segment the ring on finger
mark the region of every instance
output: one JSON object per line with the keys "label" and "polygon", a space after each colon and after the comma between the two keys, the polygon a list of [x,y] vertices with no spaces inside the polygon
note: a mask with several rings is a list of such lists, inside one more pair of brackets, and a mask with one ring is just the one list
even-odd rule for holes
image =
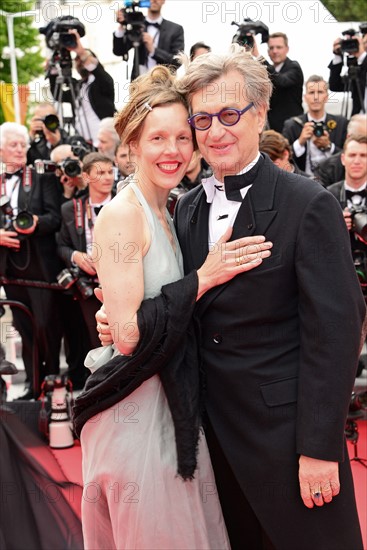
{"label": "ring on finger", "polygon": [[311,491],[311,494],[312,498],[317,499],[321,498],[322,496],[322,492],[321,485],[319,482],[315,491]]}

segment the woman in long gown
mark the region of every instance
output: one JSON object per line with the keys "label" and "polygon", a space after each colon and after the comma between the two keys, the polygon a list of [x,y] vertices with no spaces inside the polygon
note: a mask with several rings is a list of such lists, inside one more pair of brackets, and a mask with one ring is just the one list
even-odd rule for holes
{"label": "woman in long gown", "polygon": [[[229,545],[204,434],[200,431],[197,449],[197,465],[192,479],[186,480],[177,475],[177,435],[173,418],[173,400],[167,400],[159,372],[144,380],[125,398],[86,421],[81,432],[84,487],[82,518],[85,549],[173,550],[228,549]],[[100,213],[95,228],[94,239],[98,253],[97,270],[103,293],[104,303],[114,342],[112,348],[114,355],[133,356],[143,335],[139,333],[137,313],[142,302],[159,295],[163,286],[183,279],[183,261],[173,225],[166,206],[169,191],[181,181],[193,153],[193,139],[189,124],[186,100],[177,92],[174,77],[161,65],[132,83],[129,102],[118,116],[116,126],[122,140],[129,144],[137,169],[133,179]],[[264,257],[270,255],[270,245],[262,236],[246,238],[228,243],[231,232],[227,232],[195,275],[197,279],[196,300],[212,287],[225,282],[236,275],[259,265]],[[102,348],[88,358],[92,365],[91,386],[106,351]]]}

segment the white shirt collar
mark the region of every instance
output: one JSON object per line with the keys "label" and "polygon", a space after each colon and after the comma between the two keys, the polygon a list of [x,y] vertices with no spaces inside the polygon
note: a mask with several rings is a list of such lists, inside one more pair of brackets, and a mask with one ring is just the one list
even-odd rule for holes
{"label": "white shirt collar", "polygon": [[356,189],[350,186],[344,180],[344,186],[346,190],[353,192],[357,192],[366,190],[367,186],[367,181],[362,184],[358,189]]}
{"label": "white shirt collar", "polygon": [[307,114],[308,121],[311,122],[325,122],[327,114],[325,112],[324,116],[319,119],[313,118],[311,116],[309,112]]}
{"label": "white shirt collar", "polygon": [[163,18],[161,15],[159,18],[154,20],[150,19],[147,17],[145,18],[148,25],[152,23],[158,23],[160,25],[162,24]]}

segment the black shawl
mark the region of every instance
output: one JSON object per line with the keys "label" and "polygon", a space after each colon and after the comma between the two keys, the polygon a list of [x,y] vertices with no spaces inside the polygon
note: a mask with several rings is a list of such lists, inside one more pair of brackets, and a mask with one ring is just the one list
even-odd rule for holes
{"label": "black shawl", "polygon": [[75,401],[73,416],[75,432],[79,437],[84,424],[93,416],[114,405],[126,397],[146,380],[155,374],[159,373],[169,404],[174,424],[178,463],[178,474],[185,479],[192,478],[196,467],[196,456],[201,417],[199,358],[196,334],[197,330],[193,316],[197,296],[198,280],[196,270],[179,281],[163,286],[160,295],[156,298],[143,301],[137,315],[137,319],[140,335],[140,340],[137,348],[132,356],[116,356],[89,377],[84,391]]}

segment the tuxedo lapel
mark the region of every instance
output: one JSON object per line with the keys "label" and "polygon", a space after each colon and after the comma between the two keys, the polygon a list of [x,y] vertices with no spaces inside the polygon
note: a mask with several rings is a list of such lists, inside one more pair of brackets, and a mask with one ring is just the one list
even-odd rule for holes
{"label": "tuxedo lapel", "polygon": [[265,157],[263,165],[255,181],[245,197],[239,210],[233,227],[232,240],[247,236],[264,234],[278,212],[274,209],[274,199],[277,176],[274,169],[274,165],[269,158]]}
{"label": "tuxedo lapel", "polygon": [[[259,171],[256,179],[244,199],[238,212],[233,228],[231,240],[253,235],[265,235],[268,228],[277,215],[277,211],[274,207],[275,194],[277,179],[277,174],[273,164],[267,156],[263,155],[265,157],[263,165]],[[230,285],[231,281],[214,288],[204,295],[200,301],[198,311],[201,316],[213,300]],[[196,247],[194,239],[190,245],[192,249]],[[205,222],[208,227],[208,207]],[[204,231],[200,221],[200,230]],[[208,231],[206,227],[206,235]],[[201,238],[197,235],[197,239]]]}
{"label": "tuxedo lapel", "polygon": [[188,242],[187,253],[189,253],[191,258],[186,257],[185,260],[186,265],[191,265],[190,269],[194,268],[196,269],[200,267],[204,262],[209,250],[208,243],[209,211],[209,205],[206,201],[206,195],[204,190],[202,187],[199,192],[195,197],[192,203],[188,208],[187,219],[185,222],[188,234]]}

